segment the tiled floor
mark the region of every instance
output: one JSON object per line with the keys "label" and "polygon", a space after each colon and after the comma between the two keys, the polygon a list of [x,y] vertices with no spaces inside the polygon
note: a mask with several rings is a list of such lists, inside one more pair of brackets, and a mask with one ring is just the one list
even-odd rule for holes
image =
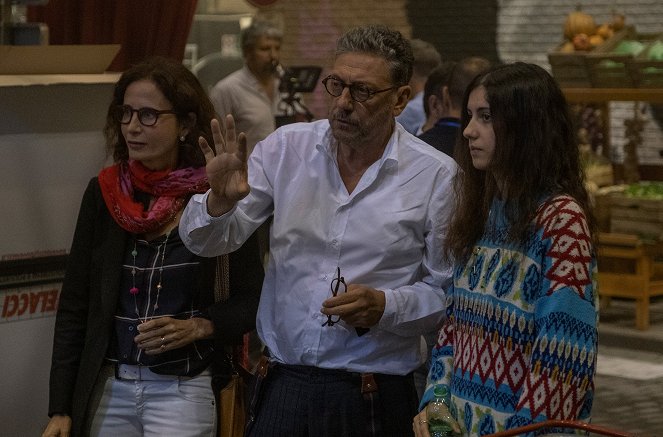
{"label": "tiled floor", "polygon": [[[599,331],[599,351],[597,368],[598,372],[595,380],[596,394],[593,412],[593,424],[602,426],[612,431],[627,432],[644,437],[663,437],[663,299],[653,302],[651,313],[652,325],[648,331],[639,331],[634,328],[634,307],[632,301],[616,301],[607,309],[602,310]],[[598,436],[611,434],[592,434]]]}

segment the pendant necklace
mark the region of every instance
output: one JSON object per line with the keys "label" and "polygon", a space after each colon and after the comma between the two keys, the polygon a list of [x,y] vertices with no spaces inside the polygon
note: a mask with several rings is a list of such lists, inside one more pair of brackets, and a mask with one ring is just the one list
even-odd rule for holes
{"label": "pendant necklace", "polygon": [[[162,276],[165,257],[166,247],[169,238],[170,232],[169,230],[165,235],[165,241],[157,246],[157,255],[156,253],[157,260],[160,254],[161,256],[161,261],[159,269],[159,279],[156,287],[157,293],[155,302],[153,306],[153,316],[159,307],[158,305],[161,289],[162,291]],[[131,253],[133,260],[133,264],[131,269],[132,281],[132,286],[129,291],[133,298],[135,311],[140,321],[140,314],[138,309],[136,295],[141,291],[136,285],[136,273],[137,269],[136,265],[137,247],[137,239],[134,239],[134,246]],[[145,311],[145,315],[143,320],[141,320],[143,323],[147,321],[149,307],[146,302]]]}

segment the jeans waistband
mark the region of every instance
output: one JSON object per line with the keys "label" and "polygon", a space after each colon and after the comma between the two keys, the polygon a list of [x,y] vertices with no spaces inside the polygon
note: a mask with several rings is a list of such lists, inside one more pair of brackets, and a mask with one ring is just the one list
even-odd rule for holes
{"label": "jeans waistband", "polygon": [[122,364],[116,364],[116,370],[115,375],[117,379],[124,380],[151,381],[169,381],[178,380],[181,378],[176,375],[168,375],[158,374],[150,370],[150,367],[136,365]]}
{"label": "jeans waistband", "polygon": [[[165,381],[188,380],[192,378],[192,377],[174,375],[160,374],[153,372],[150,368],[146,366],[123,364],[114,363],[115,371],[115,378],[121,380],[144,381]],[[207,369],[196,376],[211,375],[211,369]]]}

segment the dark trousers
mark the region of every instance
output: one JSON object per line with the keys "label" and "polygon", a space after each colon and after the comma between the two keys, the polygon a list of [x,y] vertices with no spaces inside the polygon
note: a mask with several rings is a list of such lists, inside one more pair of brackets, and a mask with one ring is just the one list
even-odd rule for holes
{"label": "dark trousers", "polygon": [[[412,421],[417,412],[418,401],[412,374],[402,376],[374,374],[378,389],[377,396],[372,397],[373,405],[365,399],[361,392],[361,374],[306,366],[276,365],[269,368],[269,372],[261,386],[257,404],[255,421],[249,426],[247,437],[363,437],[374,435],[400,437],[413,436]],[[379,432],[371,435],[371,428],[377,428]]]}

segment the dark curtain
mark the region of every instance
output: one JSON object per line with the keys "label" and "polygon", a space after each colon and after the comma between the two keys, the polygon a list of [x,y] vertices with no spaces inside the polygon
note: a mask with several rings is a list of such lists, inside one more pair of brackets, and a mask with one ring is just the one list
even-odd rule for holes
{"label": "dark curtain", "polygon": [[28,11],[28,20],[32,22],[42,22],[48,24],[50,44],[121,44],[122,48],[109,67],[109,71],[122,71],[131,65],[150,55],[159,55],[182,61],[186,44],[196,8],[197,0],[50,0],[48,4],[41,6],[29,6]]}

